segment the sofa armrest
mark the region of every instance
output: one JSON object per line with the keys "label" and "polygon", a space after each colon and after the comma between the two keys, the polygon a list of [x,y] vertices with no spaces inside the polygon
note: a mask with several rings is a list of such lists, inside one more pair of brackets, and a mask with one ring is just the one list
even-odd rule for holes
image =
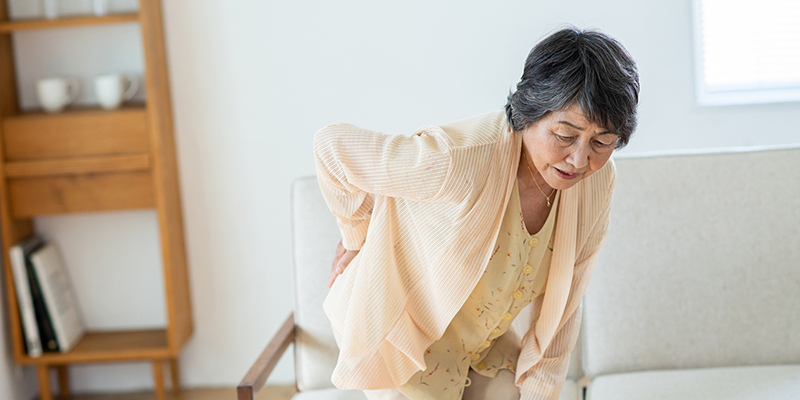
{"label": "sofa armrest", "polygon": [[295,339],[295,325],[292,312],[270,342],[250,368],[245,376],[237,387],[237,396],[238,400],[253,400],[258,392],[264,385],[268,377],[288,347]]}

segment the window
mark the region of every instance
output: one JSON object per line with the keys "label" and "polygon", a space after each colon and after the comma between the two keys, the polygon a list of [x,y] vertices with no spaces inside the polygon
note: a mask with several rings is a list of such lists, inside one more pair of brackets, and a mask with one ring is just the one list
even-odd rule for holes
{"label": "window", "polygon": [[699,104],[712,105],[800,101],[800,0],[694,0],[695,50],[697,99]]}

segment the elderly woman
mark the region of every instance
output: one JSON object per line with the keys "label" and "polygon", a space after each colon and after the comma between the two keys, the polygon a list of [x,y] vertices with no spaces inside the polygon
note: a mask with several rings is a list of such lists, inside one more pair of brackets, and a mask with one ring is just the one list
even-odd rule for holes
{"label": "elderly woman", "polygon": [[606,233],[615,176],[614,163],[609,161],[614,149],[626,145],[635,129],[639,86],[636,64],[620,43],[602,33],[565,28],[542,40],[530,53],[516,91],[509,95],[506,109],[439,126],[424,126],[409,136],[392,136],[345,124],[332,124],[314,135],[318,181],[331,211],[337,218],[342,236],[331,274],[332,288],[324,304],[341,351],[331,381],[341,389],[363,389],[369,399],[444,399],[483,398],[474,387],[504,388],[506,394],[493,389],[489,398],[557,399],[565,378],[570,353],[577,341],[581,315],[580,304]]}

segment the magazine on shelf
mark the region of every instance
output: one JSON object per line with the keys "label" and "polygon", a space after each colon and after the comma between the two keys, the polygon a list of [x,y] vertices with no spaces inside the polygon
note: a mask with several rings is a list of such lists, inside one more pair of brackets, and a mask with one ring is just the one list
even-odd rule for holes
{"label": "magazine on shelf", "polygon": [[[41,289],[39,282],[35,273],[34,268],[29,255],[25,259],[25,269],[32,299],[36,322],[40,338],[40,342],[43,352],[58,352],[59,348],[45,301]],[[38,246],[34,251],[42,247]]]}
{"label": "magazine on shelf", "polygon": [[29,282],[26,265],[26,258],[36,249],[42,246],[43,242],[41,238],[37,236],[32,236],[13,246],[9,250],[9,256],[20,317],[27,353],[31,357],[40,357],[42,354],[42,347],[40,339],[40,335],[34,308],[34,303]]}
{"label": "magazine on shelf", "polygon": [[60,252],[54,243],[50,242],[31,253],[30,259],[52,324],[59,350],[66,353],[75,346],[84,334],[85,330],[78,308],[76,298],[68,277]]}

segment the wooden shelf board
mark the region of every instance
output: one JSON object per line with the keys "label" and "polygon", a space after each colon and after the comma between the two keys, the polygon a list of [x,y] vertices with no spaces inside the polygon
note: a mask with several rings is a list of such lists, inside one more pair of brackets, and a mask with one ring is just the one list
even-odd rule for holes
{"label": "wooden shelf board", "polygon": [[7,177],[12,178],[40,176],[63,175],[93,173],[102,173],[128,171],[148,170],[151,166],[150,156],[146,154],[137,154],[137,155],[67,159],[38,161],[7,162],[5,166],[5,173]]}
{"label": "wooden shelf board", "polygon": [[23,30],[44,29],[83,26],[135,22],[139,22],[139,15],[136,13],[127,13],[125,14],[117,14],[104,16],[100,17],[92,16],[68,17],[58,18],[50,20],[46,19],[24,20],[9,21],[0,23],[0,33],[8,33]]}
{"label": "wooden shelf board", "polygon": [[105,110],[98,106],[89,105],[69,106],[60,112],[56,113],[47,113],[40,109],[33,109],[21,110],[18,114],[5,116],[2,119],[29,118],[54,118],[74,116],[93,115],[93,114],[102,115],[117,113],[141,112],[146,111],[146,104],[142,103],[129,103],[117,109],[111,110]]}
{"label": "wooden shelf board", "polygon": [[166,329],[161,329],[155,330],[114,331],[104,332],[88,332],[69,353],[44,353],[41,357],[35,358],[24,356],[18,361],[22,364],[32,365],[39,364],[63,364],[120,361],[162,359],[176,356],[169,351]]}
{"label": "wooden shelf board", "polygon": [[29,112],[7,117],[2,119],[3,133],[2,141],[4,162],[46,161],[100,157],[128,156],[149,153],[151,149],[147,110],[143,107],[131,107],[111,111],[101,110],[97,108],[82,108],[55,114],[46,114],[39,112]]}
{"label": "wooden shelf board", "polygon": [[21,219],[43,215],[54,214],[151,208],[156,206],[152,171],[123,171],[119,172],[78,174],[70,175],[53,175],[13,178],[7,179],[7,189],[11,217]]}

